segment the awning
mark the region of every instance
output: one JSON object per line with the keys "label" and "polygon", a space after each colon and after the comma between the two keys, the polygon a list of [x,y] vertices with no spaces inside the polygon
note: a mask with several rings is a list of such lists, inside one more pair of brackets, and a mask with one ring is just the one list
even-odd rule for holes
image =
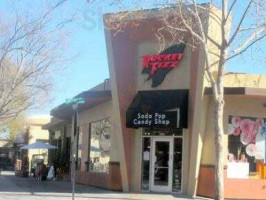
{"label": "awning", "polygon": [[158,90],[154,91],[139,91],[134,98],[126,113],[126,124],[128,128],[138,128],[142,127],[159,128],[187,128],[188,114],[188,90]]}

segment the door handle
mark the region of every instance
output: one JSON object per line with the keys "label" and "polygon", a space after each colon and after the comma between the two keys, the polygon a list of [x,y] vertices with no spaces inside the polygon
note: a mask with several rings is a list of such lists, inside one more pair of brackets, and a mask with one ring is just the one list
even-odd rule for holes
{"label": "door handle", "polygon": [[173,155],[170,155],[169,160],[170,161],[174,160],[173,159]]}

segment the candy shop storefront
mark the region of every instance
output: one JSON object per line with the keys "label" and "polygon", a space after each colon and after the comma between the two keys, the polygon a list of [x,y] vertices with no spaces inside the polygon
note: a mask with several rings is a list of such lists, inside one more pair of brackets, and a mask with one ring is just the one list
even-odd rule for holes
{"label": "candy shop storefront", "polygon": [[[157,51],[157,41],[152,32],[159,23],[156,19],[156,9],[150,14],[152,15],[137,26],[129,26],[119,33],[109,29],[105,31],[111,83],[113,128],[118,151],[122,187],[123,191],[180,193],[192,196],[214,197],[214,179],[215,155],[213,121],[214,117],[212,90],[208,81],[204,75],[205,60],[200,49],[193,49],[188,45],[176,42],[161,52]],[[224,155],[225,197],[233,199],[266,199],[266,159],[265,148],[266,142],[265,138],[266,132],[266,76],[257,75],[229,73],[225,75]],[[216,29],[215,24],[209,24],[210,34],[218,34],[210,30]]]}

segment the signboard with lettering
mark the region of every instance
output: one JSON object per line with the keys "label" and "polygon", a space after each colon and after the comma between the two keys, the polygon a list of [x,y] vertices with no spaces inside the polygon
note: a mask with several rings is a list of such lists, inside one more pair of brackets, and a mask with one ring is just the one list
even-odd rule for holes
{"label": "signboard with lettering", "polygon": [[130,121],[127,121],[127,126],[130,127],[134,128],[145,127],[149,127],[168,128],[179,128],[179,110],[177,110],[175,111],[153,112],[153,113],[136,112],[132,113]]}
{"label": "signboard with lettering", "polygon": [[178,67],[179,64],[184,56],[185,43],[180,43],[182,44],[174,45],[172,46],[163,51],[159,54],[155,55],[146,55],[142,56],[142,74],[148,74],[148,76],[147,80],[152,80],[152,87],[156,87],[161,84],[165,77],[167,73],[168,73],[174,68]]}

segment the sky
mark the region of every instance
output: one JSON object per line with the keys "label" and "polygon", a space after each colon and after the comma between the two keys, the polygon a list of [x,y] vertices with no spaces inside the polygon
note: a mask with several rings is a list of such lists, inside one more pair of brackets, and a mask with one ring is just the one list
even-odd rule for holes
{"label": "sky", "polygon": [[[74,0],[69,6],[70,8],[67,12],[77,14],[77,20],[75,20],[71,26],[71,37],[68,45],[69,51],[69,55],[72,59],[64,66],[64,70],[54,76],[54,87],[51,95],[52,99],[51,103],[42,108],[29,111],[29,115],[48,115],[50,110],[64,102],[67,98],[71,98],[76,95],[102,82],[107,78],[109,78],[105,40],[102,24],[102,16],[100,7],[96,11],[94,7],[90,9],[86,1],[80,0],[80,5],[75,5]],[[10,0],[0,0],[0,6],[1,12],[8,12],[10,3]],[[26,7],[34,1],[22,0],[19,2]]]}
{"label": "sky", "polygon": [[[124,6],[117,8],[106,9],[107,2],[106,0],[100,1],[95,0],[93,5],[89,3],[91,1],[81,0],[76,1],[71,1],[67,8],[64,8],[64,13],[74,13],[78,15],[78,20],[74,22],[71,26],[72,35],[69,42],[69,57],[74,57],[68,64],[63,71],[55,75],[54,80],[54,88],[51,95],[53,97],[53,101],[48,105],[37,110],[30,111],[30,115],[48,115],[50,110],[63,103],[64,103],[67,98],[71,98],[81,92],[87,90],[109,78],[107,55],[105,41],[104,31],[102,23],[102,15],[106,12],[115,12],[126,7]],[[258,74],[266,74],[265,62],[255,62],[257,52],[249,51],[247,54],[246,59],[239,59],[229,62],[227,66],[227,71]],[[9,12],[10,0],[0,0],[0,14]],[[27,13],[29,10],[27,5],[32,4],[36,0],[15,0],[24,6],[19,7]],[[151,4],[156,7],[160,6],[160,2],[155,1]],[[133,1],[126,0],[124,5],[129,5]],[[150,4],[144,4],[148,1],[142,0],[144,6],[148,7]]]}

